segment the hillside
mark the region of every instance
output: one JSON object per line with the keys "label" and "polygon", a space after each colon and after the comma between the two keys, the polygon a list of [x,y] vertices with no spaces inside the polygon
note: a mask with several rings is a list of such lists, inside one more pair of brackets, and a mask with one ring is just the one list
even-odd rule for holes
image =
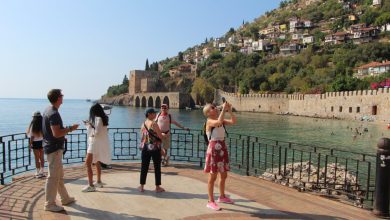
{"label": "hillside", "polygon": [[[385,63],[390,57],[390,1],[370,0],[292,0],[281,2],[280,7],[265,14],[251,22],[247,22],[235,31],[232,27],[224,36],[216,38],[209,38],[203,43],[179,52],[177,56],[151,64],[152,68],[162,73],[160,81],[166,91],[191,91],[197,103],[212,99],[206,95],[211,87],[233,92],[248,93],[267,92],[300,93],[318,93],[332,91],[367,89],[375,83],[376,87],[384,84],[379,83],[389,77],[390,64]],[[367,63],[372,69],[378,68],[382,72],[374,74],[363,68]]]}

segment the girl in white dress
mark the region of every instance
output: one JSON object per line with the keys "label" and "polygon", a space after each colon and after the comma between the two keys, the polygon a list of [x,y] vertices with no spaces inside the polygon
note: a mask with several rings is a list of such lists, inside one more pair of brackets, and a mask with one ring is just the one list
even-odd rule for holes
{"label": "girl in white dress", "polygon": [[[100,104],[94,104],[90,110],[90,115],[89,120],[84,123],[87,129],[88,137],[88,144],[86,160],[85,165],[86,163],[88,178],[88,185],[81,191],[86,192],[92,192],[96,191],[96,187],[101,188],[104,186],[101,180],[101,167],[100,162],[107,164],[111,164],[111,149],[109,141],[108,132],[107,125],[108,127],[108,118]],[[93,184],[93,175],[92,166],[93,162],[96,166],[97,174],[97,181]]]}

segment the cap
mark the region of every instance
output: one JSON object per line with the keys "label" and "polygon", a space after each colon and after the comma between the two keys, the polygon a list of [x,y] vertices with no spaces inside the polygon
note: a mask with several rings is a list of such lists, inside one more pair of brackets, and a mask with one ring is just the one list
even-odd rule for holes
{"label": "cap", "polygon": [[148,117],[148,115],[153,113],[157,113],[153,108],[149,108],[145,110],[145,116]]}
{"label": "cap", "polygon": [[33,117],[37,117],[41,116],[41,113],[38,111],[34,112],[32,115]]}
{"label": "cap", "polygon": [[161,107],[167,107],[168,109],[168,105],[166,104],[162,104]]}

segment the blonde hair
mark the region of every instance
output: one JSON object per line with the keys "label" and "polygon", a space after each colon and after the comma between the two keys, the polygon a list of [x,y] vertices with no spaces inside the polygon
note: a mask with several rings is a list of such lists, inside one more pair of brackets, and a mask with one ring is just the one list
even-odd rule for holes
{"label": "blonde hair", "polygon": [[205,117],[208,117],[208,112],[209,114],[210,108],[214,105],[210,104],[206,104],[203,109],[203,113]]}

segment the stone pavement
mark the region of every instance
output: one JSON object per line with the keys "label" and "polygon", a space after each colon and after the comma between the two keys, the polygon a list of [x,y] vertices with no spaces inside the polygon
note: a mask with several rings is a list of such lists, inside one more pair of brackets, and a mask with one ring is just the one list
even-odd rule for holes
{"label": "stone pavement", "polygon": [[[375,219],[369,211],[311,194],[298,192],[293,189],[254,177],[242,176],[230,173],[227,183],[227,192],[237,203],[233,205],[222,204],[223,210],[218,212],[210,210],[205,207],[207,200],[207,177],[198,166],[186,164],[175,164],[163,169],[162,183],[167,192],[159,193],[154,193],[154,174],[152,169],[149,173],[145,193],[137,192],[140,165],[136,163],[119,163],[114,165],[112,170],[104,170],[102,178],[106,185],[97,192],[89,193],[82,193],[81,189],[87,184],[86,177],[86,170],[81,165],[66,168],[66,186],[70,194],[76,197],[76,203],[68,207],[61,213],[51,213],[43,210],[44,184],[45,180],[34,179],[30,173],[20,177],[11,184],[0,189],[0,219],[234,219],[348,219]],[[216,187],[215,192],[219,192]]]}

